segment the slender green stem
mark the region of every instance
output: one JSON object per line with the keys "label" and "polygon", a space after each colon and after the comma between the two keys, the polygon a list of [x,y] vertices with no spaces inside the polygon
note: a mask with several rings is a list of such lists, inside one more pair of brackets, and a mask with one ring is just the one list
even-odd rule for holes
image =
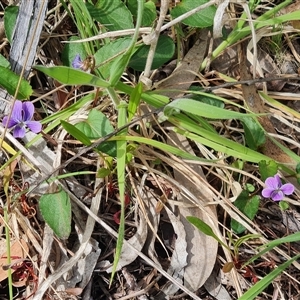
{"label": "slender green stem", "polygon": [[106,90],[114,104],[114,107],[117,108],[118,108],[118,107],[120,103],[120,101],[118,95],[115,90],[114,87],[109,87],[107,88],[106,89]]}
{"label": "slender green stem", "polygon": [[[8,216],[7,207],[5,207],[4,209],[4,213],[5,227],[6,241],[7,247],[6,245],[7,251],[7,263],[9,266],[11,262],[10,243],[10,235],[8,225],[7,227],[8,221]],[[12,281],[12,275],[11,270],[9,267],[7,271],[8,276],[8,280],[9,296],[9,300],[13,300],[13,296]]]}
{"label": "slender green stem", "polygon": [[[236,26],[225,41],[222,42],[213,52],[211,56],[211,60],[215,59],[222,52],[228,47],[232,45],[239,40],[245,37],[252,32],[250,26],[244,26],[246,20],[246,16],[245,11],[240,18]],[[254,28],[257,29],[261,28],[263,24],[263,26],[271,26],[274,21],[272,18],[278,11],[286,6],[292,2],[292,0],[287,0],[275,7],[258,18],[254,24]],[[204,70],[208,61],[208,58],[205,58],[199,70]],[[278,24],[280,23],[281,19],[278,17]]]}

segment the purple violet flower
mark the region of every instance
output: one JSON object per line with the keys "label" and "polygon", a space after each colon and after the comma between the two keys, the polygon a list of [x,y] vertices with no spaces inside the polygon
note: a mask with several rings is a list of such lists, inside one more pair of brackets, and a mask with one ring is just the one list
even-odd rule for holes
{"label": "purple violet flower", "polygon": [[81,58],[79,54],[77,54],[72,62],[72,67],[76,69],[80,69],[82,70],[84,66],[84,63]]}
{"label": "purple violet flower", "polygon": [[291,195],[294,191],[295,188],[293,184],[289,183],[285,184],[282,184],[281,180],[278,174],[273,177],[268,177],[265,182],[266,186],[267,187],[262,190],[262,196],[266,198],[270,198],[274,201],[279,201],[283,200],[284,196],[287,195]]}
{"label": "purple violet flower", "polygon": [[3,125],[8,127],[9,128],[13,128],[13,136],[16,138],[23,138],[25,135],[26,131],[26,127],[28,127],[31,131],[35,133],[39,133],[41,131],[42,127],[41,123],[37,121],[32,121],[33,116],[34,112],[34,105],[29,101],[21,102],[20,100],[16,100],[12,110],[11,118],[9,119],[8,120],[8,116],[5,116],[2,121]]}

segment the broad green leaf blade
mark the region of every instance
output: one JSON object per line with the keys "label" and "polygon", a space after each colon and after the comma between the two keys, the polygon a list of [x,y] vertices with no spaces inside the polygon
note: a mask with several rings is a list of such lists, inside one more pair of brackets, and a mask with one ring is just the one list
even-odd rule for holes
{"label": "broad green leaf blade", "polygon": [[[216,9],[213,5],[209,7],[204,9],[193,15],[181,21],[185,24],[193,27],[204,28],[208,27],[212,25],[213,25],[214,15],[215,17]],[[171,10],[171,14],[173,18],[176,18],[186,13],[195,8],[208,2],[210,1],[208,0],[183,0],[178,4]]]}
{"label": "broad green leaf blade", "polygon": [[[242,191],[234,203],[235,206],[245,215],[252,221],[258,211],[260,199],[258,196],[249,197],[249,193],[246,191]],[[231,218],[231,227],[235,233],[239,234],[243,233],[246,229],[245,227],[235,220]]]}
{"label": "broad green leaf blade", "polygon": [[63,66],[52,67],[48,68],[43,66],[35,66],[34,68],[64,84],[71,85],[84,85],[100,87],[106,88],[110,86],[109,83],[103,80],[98,77],[80,70],[75,69]]}
{"label": "broad green leaf blade", "polygon": [[71,203],[69,197],[69,195],[62,189],[55,193],[47,194],[42,195],[39,202],[39,207],[42,215],[45,221],[58,237],[62,239],[66,239],[69,237],[71,230]]}
{"label": "broad green leaf blade", "polygon": [[67,122],[63,120],[61,120],[61,123],[64,129],[75,138],[82,143],[87,146],[89,146],[91,145],[91,141],[90,140],[81,130],[77,129],[74,125]]}
{"label": "broad green leaf blade", "polygon": [[[82,60],[85,60],[87,56],[87,53],[83,44],[81,43],[67,43],[64,48],[62,54],[62,60],[64,65],[70,67],[72,67],[72,63],[76,55],[79,54]],[[79,40],[79,37],[73,36],[68,40],[70,41],[74,41]]]}
{"label": "broad green leaf blade", "polygon": [[[19,76],[10,70],[2,66],[0,66],[0,86],[6,90],[9,94],[14,95],[20,78]],[[20,100],[25,99],[27,99],[32,95],[33,91],[30,84],[25,80],[23,79],[22,78],[16,98]]]}
{"label": "broad green leaf blade", "polygon": [[264,131],[256,120],[252,118],[248,117],[241,120],[243,124],[245,135],[246,142],[250,149],[255,150],[256,150],[265,143],[266,139]]}
{"label": "broad green leaf blade", "polygon": [[247,161],[254,162],[256,163],[262,160],[268,161],[269,159],[268,157],[260,153],[255,151],[248,148],[243,145],[231,140],[225,138],[217,134],[199,127],[197,128],[189,126],[189,124],[178,122],[178,117],[174,118],[170,118],[170,122],[184,128],[189,131],[190,130],[195,131],[197,134],[192,133],[176,128],[175,131],[180,134],[181,134],[194,141],[205,145],[215,150],[223,153],[226,155],[235,157],[237,159],[241,159]]}
{"label": "broad green leaf blade", "polygon": [[[152,65],[153,70],[158,68],[168,61],[173,57],[175,49],[175,45],[173,41],[170,37],[163,35],[162,34],[159,38]],[[139,71],[143,71],[145,67],[150,47],[150,46],[146,45],[142,45],[132,56],[130,60],[129,65],[129,66],[135,70]]]}
{"label": "broad green leaf blade", "polygon": [[300,258],[300,254],[297,255],[286,262],[277,267],[277,268],[267,275],[253,286],[241,296],[238,300],[250,300],[254,299],[258,295],[267,288],[270,283],[275,280],[277,276],[278,276],[295,261]]}
{"label": "broad green leaf blade", "polygon": [[122,140],[133,141],[137,143],[150,145],[168,153],[171,153],[180,157],[187,159],[203,161],[208,161],[208,160],[200,158],[196,156],[182,150],[164,143],[147,138],[134,136],[116,136],[110,139],[111,140]]}
{"label": "broad green leaf blade", "polygon": [[214,106],[191,99],[185,98],[177,99],[166,106],[164,110],[164,114],[168,117],[172,115],[180,113],[182,111],[193,114],[199,116],[214,119],[236,119],[245,118],[245,114],[229,110]]}
{"label": "broad green leaf blade", "polygon": [[115,1],[107,0],[98,1],[96,5],[93,5],[89,3],[85,3],[89,12],[92,17],[103,25],[110,31],[129,29],[134,27],[133,22],[132,16],[129,10],[121,0],[113,0]]}
{"label": "broad green leaf blade", "polygon": [[4,13],[4,23],[5,33],[7,38],[11,45],[12,41],[12,38],[16,22],[19,10],[19,7],[17,6],[7,6]]}
{"label": "broad green leaf blade", "polygon": [[[191,93],[190,99],[199,101],[207,104],[210,105],[222,108],[226,107],[225,106],[224,102],[221,100],[210,96],[213,96],[210,94],[205,95],[202,91],[201,93],[201,88],[197,86],[192,86],[188,89]],[[193,92],[197,92],[198,93],[193,93]]]}
{"label": "broad green leaf blade", "polygon": [[[131,38],[120,38],[107,44],[100,48],[94,55],[95,61],[96,66],[100,65],[101,66],[97,69],[101,72],[101,74],[105,80],[109,77],[110,77],[111,71],[111,67],[116,58],[115,57],[118,54],[122,54],[126,51],[129,46],[131,42]],[[113,56],[114,58],[112,59]]]}
{"label": "broad green leaf blade", "polygon": [[[75,126],[78,130],[82,132],[84,136],[91,140],[98,139],[112,133],[114,129],[110,122],[104,114],[96,109],[92,109],[89,113],[87,120],[77,123]],[[100,151],[114,157],[116,156],[116,151],[117,147],[115,141],[109,141],[100,144],[97,148]]]}
{"label": "broad green leaf blade", "polygon": [[273,160],[267,161],[264,160],[260,161],[258,165],[259,165],[259,170],[261,177],[261,178],[264,182],[268,177],[272,177],[277,174],[278,170],[278,164],[274,161]]}

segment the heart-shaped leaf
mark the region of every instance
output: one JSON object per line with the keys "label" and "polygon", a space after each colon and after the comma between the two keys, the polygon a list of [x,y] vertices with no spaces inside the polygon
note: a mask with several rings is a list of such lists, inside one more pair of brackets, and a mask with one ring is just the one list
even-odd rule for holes
{"label": "heart-shaped leaf", "polygon": [[[101,138],[113,132],[114,129],[110,122],[104,114],[96,109],[92,109],[89,114],[87,120],[80,122],[75,125],[77,129],[81,131],[85,136],[92,140]],[[116,141],[110,141],[106,142],[100,144],[97,148],[98,150],[111,156],[116,156]]]}
{"label": "heart-shaped leaf", "polygon": [[[212,5],[187,18],[182,21],[185,24],[193,27],[204,28],[211,26],[213,24],[214,18],[216,11],[216,7]],[[199,6],[208,2],[210,1],[206,0],[197,0],[199,1],[191,0],[183,0],[174,8],[172,9],[171,14],[174,19],[186,13]]]}
{"label": "heart-shaped leaf", "polygon": [[17,16],[18,16],[19,8],[18,6],[7,6],[4,13],[4,24],[5,32],[6,36],[10,43],[12,43],[12,38],[16,22]]}
{"label": "heart-shaped leaf", "polygon": [[101,24],[104,24],[109,31],[118,30],[128,29],[134,27],[131,13],[125,5],[122,0],[113,0],[115,1],[107,0],[102,0],[97,2],[95,6],[89,3],[86,3],[87,8],[91,16]]}
{"label": "heart-shaped leaf", "polygon": [[62,239],[66,239],[69,237],[71,230],[71,205],[70,201],[69,196],[65,191],[59,190],[58,192],[54,193],[45,194],[41,196],[39,203],[39,207],[42,215],[45,221],[58,237]]}
{"label": "heart-shaped leaf", "polygon": [[[151,69],[156,69],[163,65],[165,63],[172,59],[175,49],[175,45],[173,41],[170,37],[163,35],[161,35],[158,40],[157,47],[155,52],[153,61]],[[142,71],[144,70],[150,47],[151,46],[145,45],[143,45],[133,54],[130,60],[129,65],[129,66],[135,70]]]}
{"label": "heart-shaped leaf", "polygon": [[110,76],[112,63],[117,59],[115,58],[113,59],[111,58],[125,50],[129,47],[131,40],[131,38],[121,38],[107,44],[102,47],[96,52],[94,56],[96,65],[100,65],[99,69],[104,79],[106,79]]}

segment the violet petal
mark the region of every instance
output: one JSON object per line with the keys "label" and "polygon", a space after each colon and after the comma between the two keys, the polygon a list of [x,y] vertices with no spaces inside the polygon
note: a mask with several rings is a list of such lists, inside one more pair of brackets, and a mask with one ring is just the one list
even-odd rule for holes
{"label": "violet petal", "polygon": [[37,133],[41,132],[42,126],[40,122],[36,121],[28,121],[30,122],[26,122],[26,124],[31,131],[35,133]]}
{"label": "violet petal", "polygon": [[80,56],[81,55],[77,54],[72,62],[72,67],[76,69],[81,69],[82,65],[82,61]]}
{"label": "violet petal", "polygon": [[8,126],[6,127],[11,128],[13,127],[20,122],[15,121],[15,120],[10,118],[8,121],[8,116],[6,116],[4,117],[2,122],[3,126]]}
{"label": "violet petal", "polygon": [[268,188],[264,188],[262,191],[262,196],[265,198],[271,198],[271,196],[274,191],[274,189],[272,188],[266,187]]}
{"label": "violet petal", "polygon": [[274,201],[279,201],[283,200],[284,196],[284,193],[280,190],[274,190],[272,194],[271,195],[271,199]]}
{"label": "violet petal", "polygon": [[12,110],[11,119],[18,123],[23,121],[23,116],[22,111],[23,113],[22,102],[20,100],[16,100]]}
{"label": "violet petal", "polygon": [[268,177],[265,182],[267,187],[274,189],[272,190],[277,190],[281,185],[280,177],[277,175],[273,176],[275,177]]}
{"label": "violet petal", "polygon": [[22,138],[24,137],[26,132],[24,126],[16,125],[13,131],[13,136],[16,138]]}
{"label": "violet petal", "polygon": [[34,112],[34,105],[29,101],[27,101],[22,103],[22,108],[24,113],[23,118],[24,122],[29,121],[32,119]]}
{"label": "violet petal", "polygon": [[293,184],[289,183],[285,184],[281,187],[282,192],[286,195],[290,195],[294,192],[295,188]]}

